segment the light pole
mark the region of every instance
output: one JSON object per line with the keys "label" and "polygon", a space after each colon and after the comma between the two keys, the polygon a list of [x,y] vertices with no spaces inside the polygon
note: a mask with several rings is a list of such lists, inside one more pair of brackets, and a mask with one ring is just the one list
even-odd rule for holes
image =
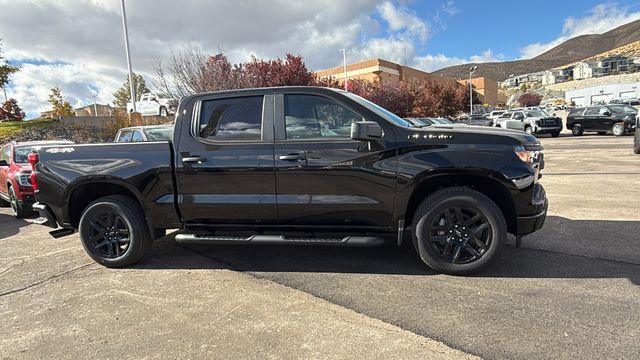
{"label": "light pole", "polygon": [[97,101],[96,103],[97,95],[95,94],[92,95],[94,102],[94,116],[96,117],[98,116],[97,109]]}
{"label": "light pole", "polygon": [[344,88],[347,92],[348,91],[348,87],[347,80],[348,79],[347,74],[346,52],[346,51],[344,48],[340,50],[343,54],[343,60],[344,78]]}
{"label": "light pole", "polygon": [[127,27],[125,5],[124,0],[121,0],[121,4],[123,25],[125,45],[127,60],[128,71],[129,75],[130,95],[133,108],[133,112],[137,112],[136,105],[135,88],[133,83],[134,81],[132,70],[130,54],[129,48],[128,31]]}
{"label": "light pole", "polygon": [[473,65],[469,70],[469,79],[470,99],[470,106],[469,121],[469,125],[471,122],[471,117],[473,113],[473,93],[472,78],[472,74],[477,70],[477,66]]}

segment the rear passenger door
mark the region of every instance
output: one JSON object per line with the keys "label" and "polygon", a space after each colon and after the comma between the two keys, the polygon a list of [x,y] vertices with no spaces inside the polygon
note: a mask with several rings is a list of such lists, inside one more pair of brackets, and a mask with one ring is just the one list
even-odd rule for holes
{"label": "rear passenger door", "polygon": [[[391,222],[395,193],[395,173],[397,165],[393,160],[396,151],[384,151],[385,137],[379,142],[368,142],[351,140],[351,123],[363,120],[363,115],[346,105],[325,95],[285,93],[276,95],[275,142],[276,185],[279,220],[280,225],[337,229],[343,227],[350,228],[387,228]],[[393,132],[384,134],[387,140],[394,139]]]}
{"label": "rear passenger door", "polygon": [[600,117],[600,112],[601,106],[593,106],[587,108],[584,113],[582,121],[582,126],[584,130],[589,131],[595,131],[599,129],[598,125]]}
{"label": "rear passenger door", "polygon": [[273,138],[273,95],[261,93],[253,95],[242,95],[237,94],[205,97],[194,100],[192,119],[183,116],[177,147],[176,166],[178,186],[178,203],[184,219],[188,224],[256,226],[277,221],[277,211],[274,167]]}

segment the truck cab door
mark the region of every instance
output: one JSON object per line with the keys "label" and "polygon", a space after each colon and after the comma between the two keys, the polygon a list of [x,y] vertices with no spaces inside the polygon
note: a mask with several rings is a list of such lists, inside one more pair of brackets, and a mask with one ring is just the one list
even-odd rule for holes
{"label": "truck cab door", "polygon": [[309,228],[337,229],[342,228],[388,228],[391,222],[396,186],[395,136],[391,131],[387,132],[382,140],[369,142],[351,139],[351,122],[363,121],[363,116],[337,100],[323,95],[282,93],[276,94],[275,143],[276,188],[279,225]]}
{"label": "truck cab door", "polygon": [[186,225],[206,225],[255,226],[277,222],[277,214],[273,144],[273,95],[261,93],[239,97],[235,93],[227,96],[213,95],[195,99],[186,107],[192,111],[183,116],[179,132],[174,133],[174,141],[177,140],[175,161],[178,192],[177,202]]}

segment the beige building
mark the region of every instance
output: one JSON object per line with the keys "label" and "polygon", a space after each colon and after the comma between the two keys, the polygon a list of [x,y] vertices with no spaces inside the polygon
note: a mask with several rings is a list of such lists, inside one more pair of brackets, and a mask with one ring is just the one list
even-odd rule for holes
{"label": "beige building", "polygon": [[[478,77],[470,79],[474,89],[483,105],[484,104],[492,106],[504,106],[506,103],[506,96],[498,92],[498,82],[490,78],[484,77]],[[469,79],[461,79],[463,80],[458,80],[458,82],[468,87],[469,85]]]}
{"label": "beige building", "polygon": [[[420,70],[378,58],[375,58],[347,65],[347,79],[360,79],[370,81],[398,81],[415,80],[432,79],[445,82],[452,82],[453,80],[430,74]],[[314,72],[318,78],[331,78],[341,82],[344,81],[344,66],[340,66],[329,69]]]}

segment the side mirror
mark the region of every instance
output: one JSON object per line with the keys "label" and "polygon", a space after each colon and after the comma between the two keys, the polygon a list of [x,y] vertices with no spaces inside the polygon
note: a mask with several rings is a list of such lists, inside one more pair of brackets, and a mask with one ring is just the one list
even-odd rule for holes
{"label": "side mirror", "polygon": [[351,139],[355,140],[366,141],[372,141],[381,139],[383,135],[382,129],[378,123],[371,121],[362,121],[358,122],[353,122],[351,126]]}
{"label": "side mirror", "polygon": [[606,111],[602,114],[605,116],[610,116],[613,114],[609,111]]}
{"label": "side mirror", "polygon": [[8,167],[9,165],[6,160],[0,160],[0,167]]}

